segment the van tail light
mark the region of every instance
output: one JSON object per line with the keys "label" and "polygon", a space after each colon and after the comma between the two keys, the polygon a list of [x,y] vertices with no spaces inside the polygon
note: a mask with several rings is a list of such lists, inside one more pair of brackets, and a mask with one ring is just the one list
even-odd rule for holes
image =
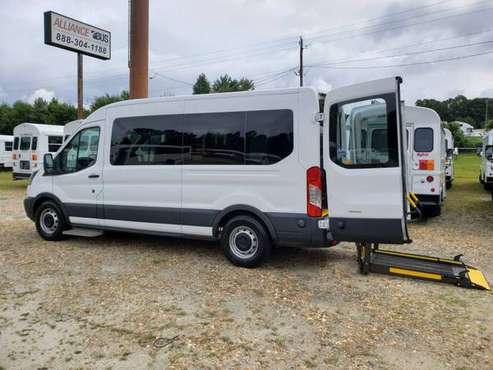
{"label": "van tail light", "polygon": [[434,160],[419,160],[419,170],[434,170],[435,162]]}
{"label": "van tail light", "polygon": [[427,176],[426,181],[430,183],[433,182],[434,178],[433,176]]}
{"label": "van tail light", "polygon": [[37,158],[38,160],[37,154],[32,154],[32,159],[33,161],[37,161]]}
{"label": "van tail light", "polygon": [[322,170],[318,167],[312,167],[307,170],[307,212],[308,216],[313,217],[322,217]]}
{"label": "van tail light", "polygon": [[16,160],[16,155],[14,152],[12,155],[12,160]]}

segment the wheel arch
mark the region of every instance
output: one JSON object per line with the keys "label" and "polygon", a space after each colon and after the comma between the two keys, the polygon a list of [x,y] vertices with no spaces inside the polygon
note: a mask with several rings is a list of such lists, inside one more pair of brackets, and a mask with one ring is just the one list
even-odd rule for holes
{"label": "wheel arch", "polygon": [[66,225],[70,225],[69,219],[65,208],[62,201],[57,197],[53,194],[49,193],[39,193],[35,198],[33,202],[33,206],[32,211],[33,217],[36,213],[36,212],[40,205],[46,201],[52,201],[58,206],[62,213]]}
{"label": "wheel arch", "polygon": [[254,207],[247,205],[240,204],[236,205],[230,206],[220,212],[215,218],[213,222],[213,237],[217,238],[219,236],[220,228],[226,224],[229,220],[236,216],[241,215],[247,215],[252,217],[256,219],[263,224],[266,228],[272,241],[277,241],[277,234],[275,229],[271,221],[267,215],[258,209]]}

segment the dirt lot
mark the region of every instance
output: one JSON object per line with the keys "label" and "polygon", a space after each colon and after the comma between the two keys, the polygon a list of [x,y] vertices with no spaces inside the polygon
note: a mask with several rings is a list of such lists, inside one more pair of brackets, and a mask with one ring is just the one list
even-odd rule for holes
{"label": "dirt lot", "polygon": [[[0,369],[37,368],[162,368],[210,367],[247,368],[344,368],[437,369],[493,368],[493,293],[451,286],[379,275],[362,276],[357,273],[354,246],[347,244],[324,250],[285,249],[277,251],[264,267],[252,270],[235,268],[225,260],[218,244],[121,234],[107,234],[96,239],[72,238],[56,243],[45,242],[37,235],[32,222],[25,217],[21,203],[24,193],[22,187],[2,187],[0,191]],[[442,216],[432,221],[409,226],[415,243],[405,249],[426,254],[450,257],[463,252],[468,262],[482,269],[489,280],[493,282],[493,208],[490,197],[470,178],[458,178]],[[152,345],[157,337],[172,339],[160,349]],[[469,191],[468,203],[461,202]]]}

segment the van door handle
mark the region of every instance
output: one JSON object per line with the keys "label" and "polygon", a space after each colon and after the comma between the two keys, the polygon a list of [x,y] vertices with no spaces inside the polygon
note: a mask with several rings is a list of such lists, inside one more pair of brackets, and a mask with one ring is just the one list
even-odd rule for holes
{"label": "van door handle", "polygon": [[91,174],[87,177],[90,178],[99,178],[99,174]]}

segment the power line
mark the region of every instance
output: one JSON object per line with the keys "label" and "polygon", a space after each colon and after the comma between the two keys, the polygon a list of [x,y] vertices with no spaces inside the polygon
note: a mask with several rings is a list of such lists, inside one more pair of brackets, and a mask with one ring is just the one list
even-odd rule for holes
{"label": "power line", "polygon": [[380,69],[400,67],[407,67],[421,65],[432,64],[453,61],[475,57],[484,55],[493,54],[493,49],[485,52],[473,54],[459,56],[428,61],[408,63],[396,64],[391,65],[369,66],[311,66],[311,68],[332,69]]}
{"label": "power line", "polygon": [[352,62],[360,62],[374,60],[384,59],[397,58],[405,56],[409,56],[423,54],[455,49],[475,46],[489,44],[493,43],[493,40],[486,41],[473,43],[472,43],[440,48],[426,50],[422,51],[418,51],[392,55],[371,57],[367,58],[355,59],[349,59],[341,61],[335,62],[330,62],[318,64],[309,65],[310,67],[323,66],[331,66],[340,64],[344,64]]}

